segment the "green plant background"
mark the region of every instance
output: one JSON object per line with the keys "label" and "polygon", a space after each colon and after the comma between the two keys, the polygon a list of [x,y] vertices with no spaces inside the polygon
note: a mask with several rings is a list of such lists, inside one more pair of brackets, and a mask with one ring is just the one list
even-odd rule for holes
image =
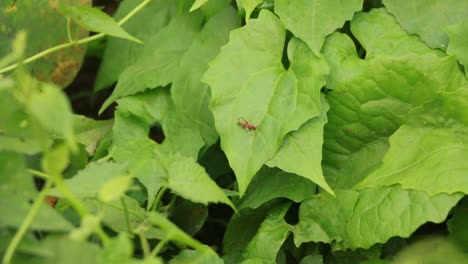
{"label": "green plant background", "polygon": [[[214,263],[427,263],[464,263],[468,262],[467,219],[468,169],[468,81],[466,77],[468,17],[468,1],[260,0],[124,0],[118,3],[104,3],[104,9],[91,8],[89,1],[2,1],[0,8],[0,101],[0,245],[4,263]],[[83,73],[76,75],[84,59],[100,66],[91,71],[93,83],[81,84]],[[91,100],[98,108],[77,111],[80,100]],[[97,33],[87,38],[88,30]]]}

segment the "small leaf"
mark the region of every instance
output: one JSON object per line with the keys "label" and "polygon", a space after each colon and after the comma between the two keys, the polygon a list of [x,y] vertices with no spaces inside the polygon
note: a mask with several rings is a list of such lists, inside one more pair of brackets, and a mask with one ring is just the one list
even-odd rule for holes
{"label": "small leaf", "polygon": [[191,201],[204,204],[221,202],[230,206],[235,210],[235,208],[231,201],[209,176],[201,166],[196,163],[193,159],[184,157],[175,157],[172,161],[169,169],[168,186],[174,192]]}
{"label": "small leaf", "polygon": [[262,223],[256,234],[249,243],[243,255],[245,261],[253,260],[257,261],[262,260],[258,263],[274,263],[279,250],[288,236],[292,229],[292,228],[284,219],[284,217],[291,204],[289,203],[284,203],[284,204],[277,206],[269,211],[267,217]]}
{"label": "small leaf", "polygon": [[41,163],[42,167],[45,172],[53,177],[61,177],[62,173],[68,165],[70,157],[70,152],[67,146],[63,144],[60,144],[48,150],[44,154],[42,158]]}
{"label": "small leaf", "polygon": [[196,0],[191,7],[189,11],[190,12],[192,12],[196,10],[209,1],[207,0]]}
{"label": "small leaf", "polygon": [[98,194],[99,199],[104,202],[109,202],[117,199],[123,195],[128,189],[131,185],[132,181],[132,178],[128,176],[118,176],[120,177],[113,178],[105,182],[101,187]]}
{"label": "small leaf", "polygon": [[140,40],[132,36],[123,29],[120,26],[113,18],[109,16],[105,13],[98,9],[93,7],[83,6],[59,6],[59,10],[64,13],[64,15],[71,18],[81,26],[91,31],[102,33],[112,36],[121,38],[136,42],[142,44]]}
{"label": "small leaf", "polygon": [[75,137],[76,141],[84,145],[85,145],[87,153],[90,155],[93,155],[99,142],[109,133],[112,126],[113,122],[112,120],[95,120],[79,115],[74,115],[74,125]]}
{"label": "small leaf", "polygon": [[239,10],[242,9],[246,10],[245,11],[245,20],[247,21],[249,20],[252,13],[256,7],[264,1],[265,0],[237,0]]}

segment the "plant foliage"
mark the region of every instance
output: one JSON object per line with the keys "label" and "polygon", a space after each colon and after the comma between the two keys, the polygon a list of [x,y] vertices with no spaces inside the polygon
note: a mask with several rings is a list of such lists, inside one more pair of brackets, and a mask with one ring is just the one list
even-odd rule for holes
{"label": "plant foliage", "polygon": [[[310,0],[122,0],[115,12],[90,6],[90,1],[6,1],[0,3],[0,144],[0,248],[4,263],[221,263],[411,263],[430,260],[464,264],[468,261],[467,235],[468,153],[468,37],[468,1]],[[92,101],[98,101],[101,110],[78,114],[74,99],[83,95],[64,90],[74,78],[83,61],[95,55],[100,59],[94,86],[80,87]],[[108,97],[101,101],[97,95],[107,91]],[[88,30],[97,33],[87,37]]]}

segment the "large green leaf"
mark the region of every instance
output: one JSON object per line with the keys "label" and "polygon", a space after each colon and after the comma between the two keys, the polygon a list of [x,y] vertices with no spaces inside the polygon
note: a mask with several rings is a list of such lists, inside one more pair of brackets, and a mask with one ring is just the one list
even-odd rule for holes
{"label": "large green leaf", "polygon": [[[29,1],[21,1],[5,0],[0,2],[0,25],[2,25],[0,32],[0,59],[11,52],[12,37],[21,30],[27,31],[27,43],[25,56],[32,56],[48,48],[68,42],[67,31],[67,24],[66,20],[56,9],[56,1],[41,0]],[[35,77],[43,81],[52,82],[61,87],[65,87],[72,82],[81,66],[86,50],[86,45],[76,45],[50,54],[28,65]],[[72,36],[78,38],[83,38],[89,35],[87,31],[79,29],[74,23],[71,27]],[[79,5],[90,6],[92,1],[88,0],[65,0],[61,3],[72,5]]]}
{"label": "large green leaf", "polygon": [[294,174],[285,172],[278,169],[263,167],[256,175],[253,179],[246,192],[238,204],[238,209],[241,210],[245,208],[256,208],[269,201],[276,198],[286,198],[296,202],[300,202],[315,195],[316,186],[310,181],[304,178]]}
{"label": "large green leaf", "polygon": [[231,201],[209,176],[203,168],[191,158],[177,156],[171,159],[171,164],[168,171],[168,181],[167,179],[168,186],[172,191],[185,198],[194,202],[205,204],[212,203],[216,203],[220,202],[228,205],[235,209]]}
{"label": "large green leaf", "polygon": [[245,263],[275,263],[276,255],[291,231],[292,227],[283,219],[290,206],[290,203],[285,203],[270,210],[266,218],[262,223],[256,234],[249,243],[243,255]]}
{"label": "large green leaf", "polygon": [[275,11],[284,23],[287,29],[291,30],[294,35],[302,39],[313,50],[315,54],[319,55],[326,36],[333,32],[334,30],[343,26],[344,22],[352,18],[354,13],[361,10],[363,2],[362,0],[281,0],[275,0]]}
{"label": "large green leaf", "polygon": [[323,189],[332,194],[333,192],[326,182],[323,175],[321,166],[322,158],[323,128],[327,120],[326,114],[329,107],[327,102],[322,97],[322,114],[308,121],[298,130],[287,135],[282,146],[272,159],[266,164],[269,166],[275,166],[285,171],[299,175],[304,177],[319,185]]}
{"label": "large green leaf", "polygon": [[444,27],[447,26],[460,23],[468,20],[468,16],[466,14],[466,10],[468,10],[468,1],[450,0],[434,0],[429,2],[423,1],[386,0],[382,0],[384,4],[389,11],[394,14],[397,20],[405,30],[411,34],[418,34],[431,48],[440,48],[444,50],[447,48],[448,42],[448,36],[444,31]]}
{"label": "large green leaf", "polygon": [[195,35],[200,29],[202,17],[199,12],[198,13],[182,14],[177,17],[150,39],[148,39],[138,60],[134,63],[126,68],[119,76],[119,80],[113,92],[100,109],[100,113],[109,106],[112,102],[121,97],[135,94],[151,88],[168,85],[174,78],[178,72],[177,70],[181,59],[184,54],[191,45]]}
{"label": "large green leaf", "polygon": [[446,30],[447,33],[450,38],[450,42],[446,52],[451,55],[455,55],[460,63],[465,66],[465,73],[468,73],[468,22],[459,24],[453,25],[447,27]]}
{"label": "large green leaf", "polygon": [[396,186],[371,189],[366,189],[358,192],[347,190],[335,190],[336,198],[326,193],[322,193],[302,203],[299,212],[299,222],[294,231],[296,246],[309,241],[318,242],[333,243],[342,248],[368,248],[376,243],[384,243],[390,238],[396,236],[408,237],[421,225],[428,221],[439,223],[444,221],[452,207],[460,200],[463,195],[459,194],[452,195],[442,194],[430,197],[426,192],[411,190],[404,190]]}
{"label": "large green leaf", "polygon": [[[130,41],[113,37],[107,38],[106,48],[101,65],[96,79],[95,90],[100,90],[109,86],[116,81],[123,70],[128,66],[136,62],[140,56],[145,50],[141,45]],[[159,33],[158,32],[168,24],[177,11],[177,1],[171,0],[152,0],[149,4],[130,20],[122,26],[123,28],[132,35],[141,40],[147,45],[147,41]],[[140,0],[125,0],[120,3],[117,11],[114,17],[117,20],[121,19],[141,2]]]}
{"label": "large green leaf", "polygon": [[[341,65],[333,70],[328,78],[334,90],[329,93],[327,97],[330,107],[328,114],[329,121],[325,127],[323,168],[327,181],[332,187],[347,188],[352,186],[363,178],[379,164],[388,147],[388,137],[402,125],[406,118],[408,111],[433,99],[442,91],[453,91],[465,85],[466,80],[457,65],[454,57],[439,57],[440,53],[428,49],[426,54],[420,55],[410,52],[415,45],[413,39],[409,38],[401,42],[397,52],[393,49],[381,49],[377,52],[373,51],[374,45],[367,45],[367,41],[372,40],[372,34],[376,32],[378,37],[383,23],[390,32],[394,32],[398,26],[395,22],[385,18],[389,15],[379,10],[373,10],[368,14],[356,14],[356,20],[351,23],[353,30],[359,30],[362,25],[368,33],[366,38],[358,40],[375,56],[362,60],[358,58],[355,52],[351,55],[354,45],[351,39],[343,34],[337,33],[330,36],[325,43],[323,52],[330,65]],[[368,16],[373,19],[377,18],[376,14],[380,14],[381,23],[362,23],[366,20],[361,16]]]}
{"label": "large green leaf", "polygon": [[[178,72],[173,82],[171,89],[171,95],[175,106],[179,112],[174,120],[165,124],[167,130],[172,130],[172,125],[183,126],[184,123],[189,123],[185,126],[190,130],[194,131],[199,131],[204,141],[209,145],[215,143],[218,138],[214,125],[213,115],[209,109],[210,93],[208,86],[200,81],[208,66],[208,62],[212,60],[219,52],[221,46],[227,43],[230,31],[238,27],[240,23],[235,11],[232,7],[228,7],[219,12],[208,21],[200,32],[194,39],[192,44],[182,58],[178,67]],[[192,133],[186,133],[187,137],[191,137]],[[179,114],[185,116],[179,118]],[[169,133],[168,137],[172,136]]]}
{"label": "large green leaf", "polygon": [[182,250],[180,253],[169,261],[169,264],[224,264],[223,260],[216,255],[208,255],[195,250]]}
{"label": "large green leaf", "polygon": [[[211,86],[212,97],[210,106],[214,115],[216,128],[221,138],[222,147],[237,177],[240,194],[243,195],[250,181],[263,164],[273,156],[282,144],[283,138],[288,132],[298,129],[304,122],[320,113],[320,80],[317,84],[312,76],[320,77],[322,71],[314,72],[315,67],[302,63],[306,61],[319,61],[303,42],[297,39],[292,39],[288,46],[288,55],[291,65],[290,70],[285,70],[281,62],[285,36],[285,29],[279,20],[270,11],[262,10],[258,19],[253,19],[243,28],[231,31],[230,43],[223,47],[219,55],[211,62],[210,67],[202,79]],[[256,131],[245,131],[238,123],[240,118],[245,118],[240,122],[248,122],[256,126]]]}
{"label": "large green leaf", "polygon": [[468,89],[461,89],[454,92],[440,94],[435,100],[412,111],[406,123],[397,130],[390,138],[390,148],[383,160],[383,165],[358,184],[359,188],[369,187],[386,186],[399,183],[405,189],[412,189],[421,190],[433,195],[440,193],[455,193],[459,192],[468,193],[468,165],[464,163],[464,159],[468,154]]}

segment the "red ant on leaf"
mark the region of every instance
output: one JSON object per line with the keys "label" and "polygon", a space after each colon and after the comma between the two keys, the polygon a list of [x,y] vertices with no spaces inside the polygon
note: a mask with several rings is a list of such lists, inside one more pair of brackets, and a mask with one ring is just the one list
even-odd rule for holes
{"label": "red ant on leaf", "polygon": [[248,131],[255,131],[257,129],[257,125],[252,124],[250,123],[245,119],[241,117],[237,119],[237,125],[243,128]]}

